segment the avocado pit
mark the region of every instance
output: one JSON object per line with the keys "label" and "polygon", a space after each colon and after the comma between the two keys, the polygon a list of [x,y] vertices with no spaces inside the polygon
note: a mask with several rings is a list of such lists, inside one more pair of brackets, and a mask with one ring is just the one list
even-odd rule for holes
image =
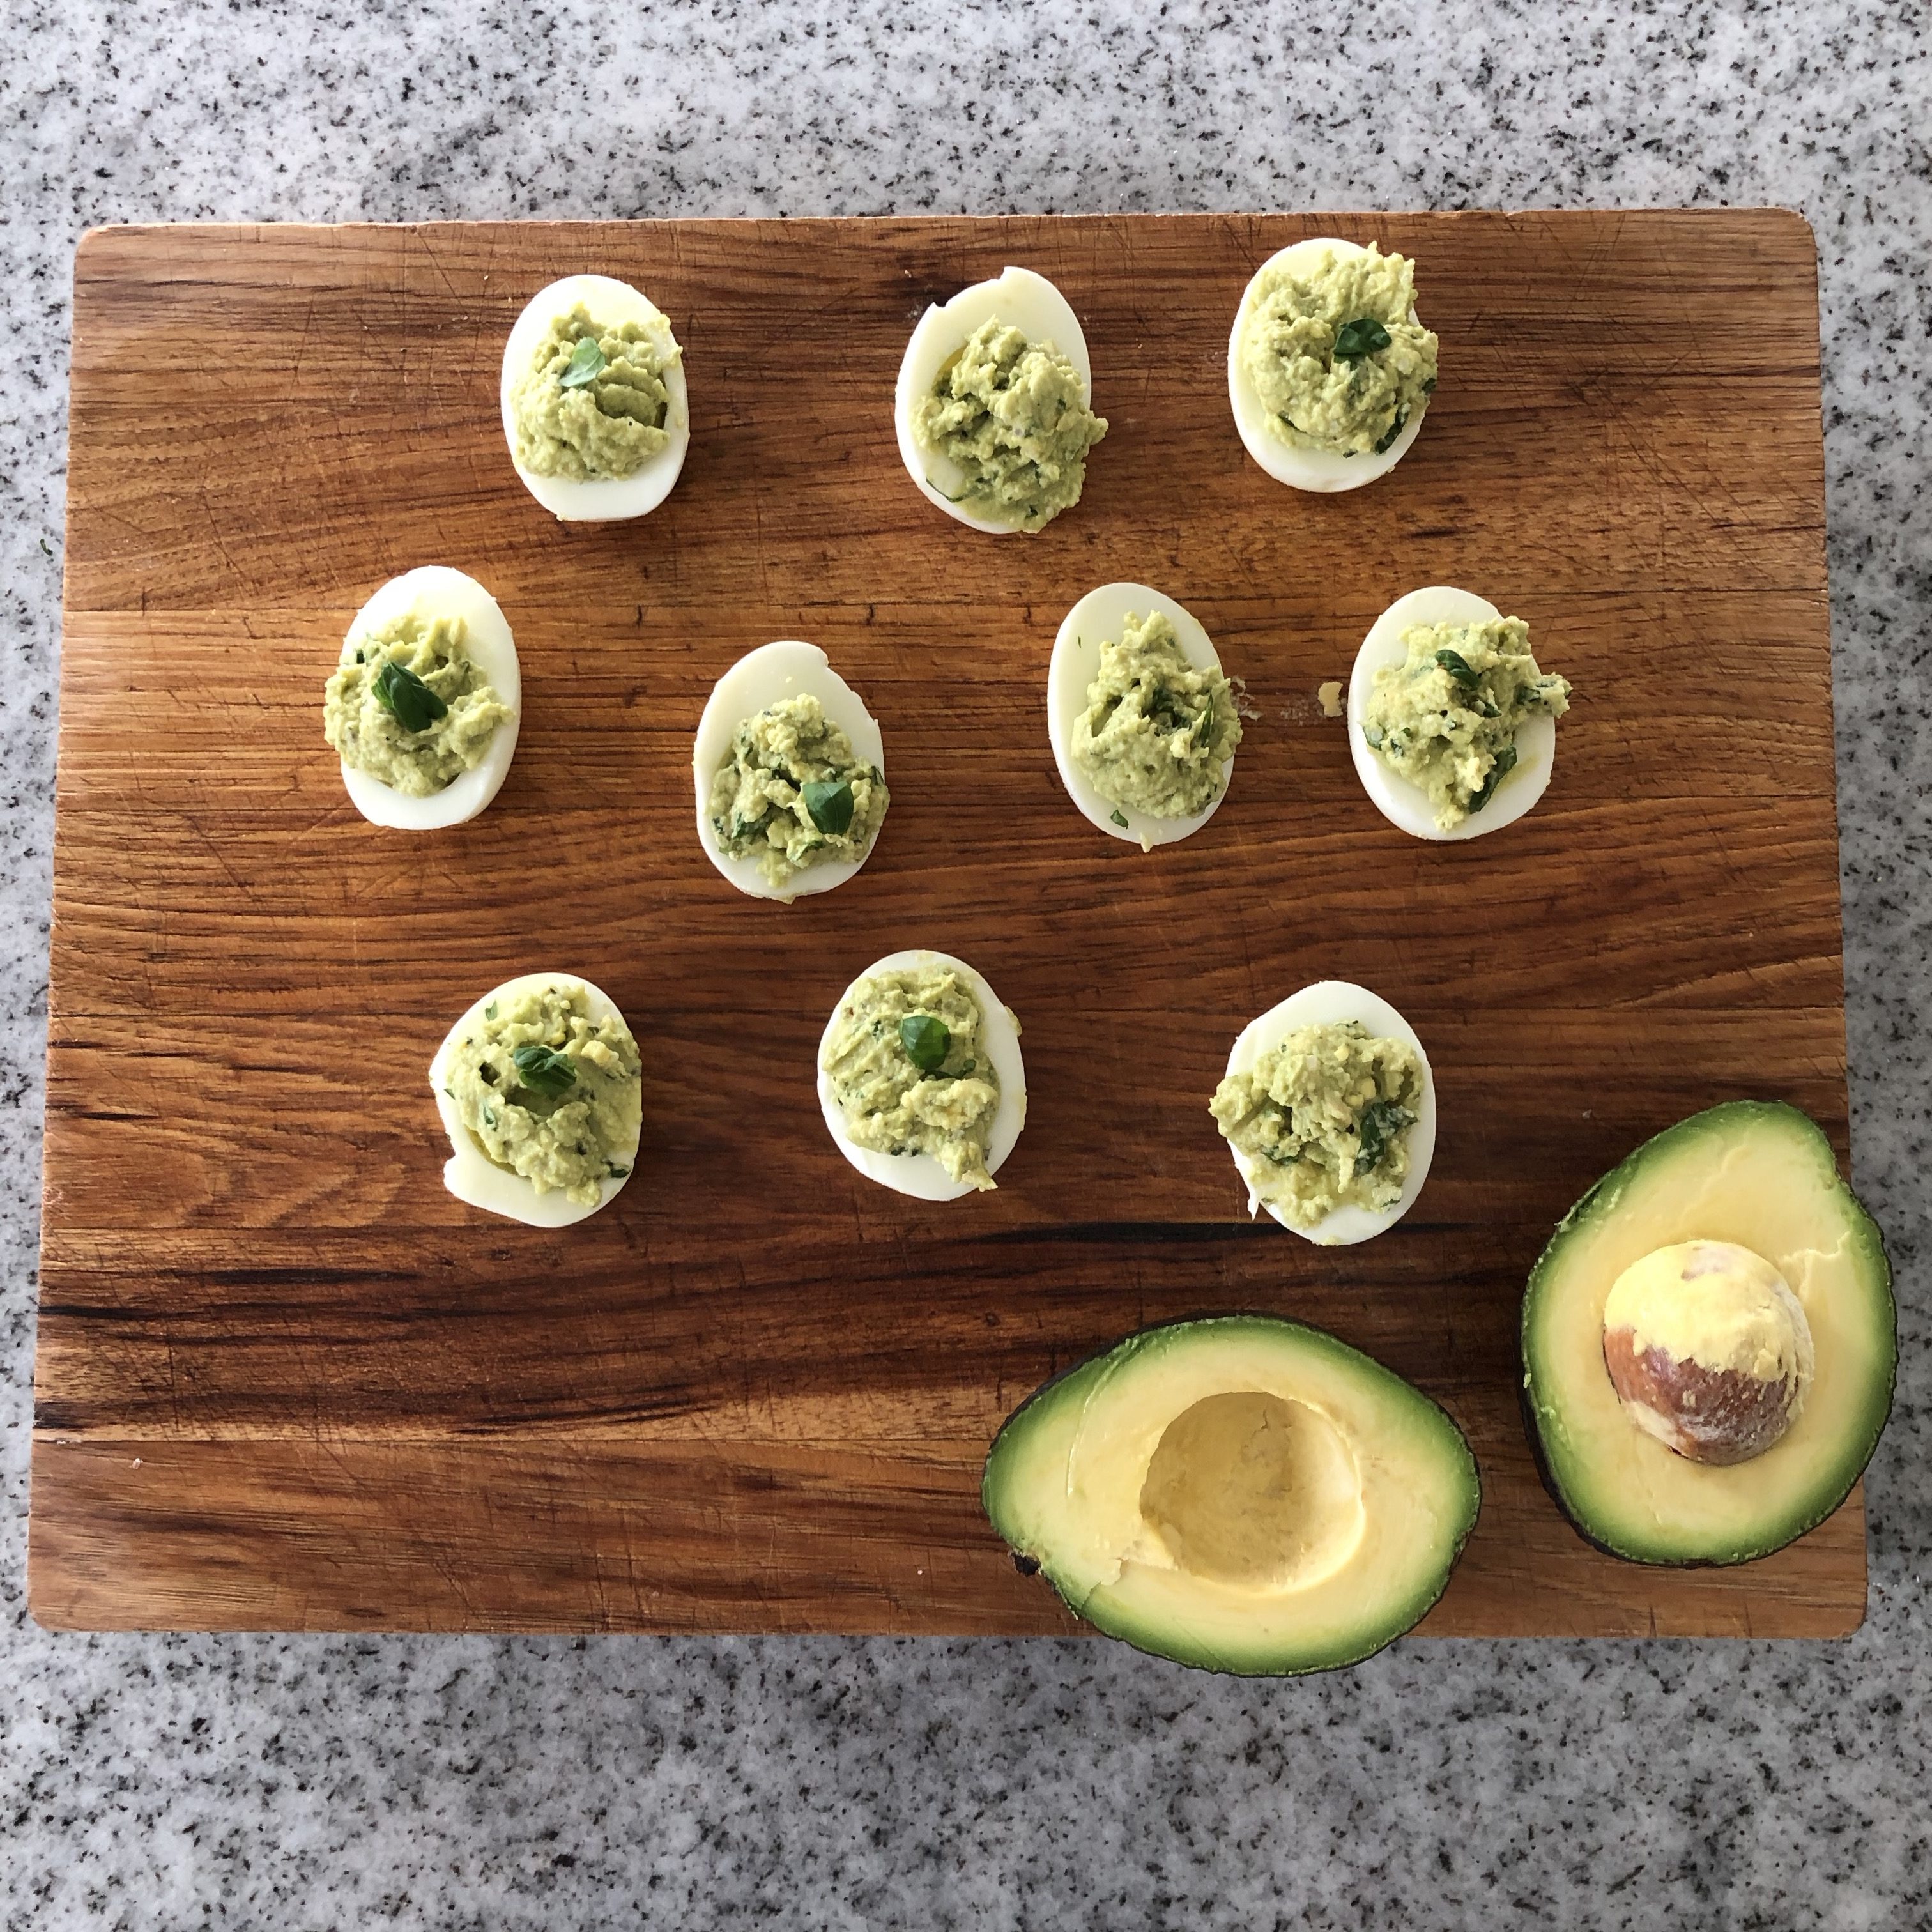
{"label": "avocado pit", "polygon": [[1362,1480],[1348,1442],[1332,1421],[1317,1408],[1262,1390],[1240,1390],[1215,1394],[1195,1402],[1167,1424],[1150,1460],[1140,1496],[1141,1516],[1179,1570],[1207,1580],[1250,1590],[1276,1592],[1304,1588],[1334,1574],[1355,1552],[1365,1528]]}
{"label": "avocado pit", "polygon": [[1689,1461],[1722,1466],[1745,1462],[1766,1452],[1784,1435],[1799,1413],[1816,1368],[1812,1335],[1804,1309],[1776,1267],[1754,1251],[1732,1243],[1694,1240],[1652,1250],[1618,1275],[1604,1304],[1603,1345],[1604,1363],[1626,1414],[1634,1424]]}

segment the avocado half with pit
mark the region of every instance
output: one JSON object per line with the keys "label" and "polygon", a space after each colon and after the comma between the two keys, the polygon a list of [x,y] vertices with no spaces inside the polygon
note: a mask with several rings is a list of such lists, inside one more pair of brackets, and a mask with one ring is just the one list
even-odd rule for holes
{"label": "avocado half with pit", "polygon": [[[1838,1172],[1829,1140],[1807,1114],[1784,1102],[1736,1101],[1718,1105],[1658,1133],[1596,1184],[1560,1222],[1528,1279],[1520,1317],[1524,1409],[1546,1487],[1585,1538],[1612,1554],[1654,1564],[1730,1564],[1769,1554],[1818,1525],[1839,1507],[1867,1465],[1889,1413],[1896,1364],[1896,1318],[1888,1264],[1879,1229]],[[1738,1285],[1736,1307],[1691,1295]],[[1632,1324],[1679,1336],[1667,1349]],[[1682,1296],[1678,1310],[1658,1297],[1659,1284]],[[1772,1291],[1750,1302],[1745,1292],[1768,1281]]]}
{"label": "avocado half with pit", "polygon": [[1436,1403],[1388,1370],[1326,1333],[1280,1318],[1231,1316],[1179,1323],[1140,1332],[1046,1385],[1009,1419],[992,1445],[982,1486],[986,1512],[1024,1569],[1042,1571],[1074,1612],[1108,1636],[1188,1666],[1246,1675],[1297,1675],[1365,1659],[1411,1628],[1438,1599],[1478,1513],[1479,1486],[1474,1459],[1458,1427]]}

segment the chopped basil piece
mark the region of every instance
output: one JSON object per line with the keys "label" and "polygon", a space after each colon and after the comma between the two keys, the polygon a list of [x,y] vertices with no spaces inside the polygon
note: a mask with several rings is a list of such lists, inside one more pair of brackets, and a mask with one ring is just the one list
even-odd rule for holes
{"label": "chopped basil piece", "polygon": [[900,1040],[909,1059],[922,1072],[930,1073],[940,1069],[950,1047],[950,1030],[935,1016],[926,1014],[912,1014],[902,1018],[899,1023]]}
{"label": "chopped basil piece", "polygon": [[1478,687],[1480,676],[1460,654],[1452,649],[1443,648],[1435,651],[1434,660],[1437,665],[1447,672],[1459,683],[1471,688]]}
{"label": "chopped basil piece", "polygon": [[820,831],[832,836],[843,836],[850,827],[854,812],[854,798],[850,780],[808,780],[802,788],[802,796],[809,817]]}
{"label": "chopped basil piece", "polygon": [[554,1098],[567,1091],[578,1078],[575,1063],[568,1054],[534,1042],[514,1048],[511,1055],[522,1087],[533,1093]]}
{"label": "chopped basil piece", "polygon": [[1360,1144],[1354,1168],[1358,1176],[1370,1173],[1380,1164],[1390,1144],[1398,1133],[1413,1124],[1416,1117],[1410,1111],[1392,1102],[1378,1099],[1370,1102],[1357,1123]]}
{"label": "chopped basil piece", "polygon": [[1506,745],[1497,754],[1493,766],[1480,790],[1472,800],[1468,810],[1472,815],[1484,808],[1490,801],[1499,783],[1515,766],[1518,761],[1518,753],[1515,744]]}
{"label": "chopped basil piece", "polygon": [[376,700],[405,730],[419,733],[447,715],[448,705],[412,671],[394,658],[386,661],[376,674],[372,686]]}
{"label": "chopped basil piece", "polygon": [[1382,322],[1373,317],[1364,317],[1346,323],[1336,332],[1333,352],[1336,359],[1354,362],[1390,346],[1392,338]]}
{"label": "chopped basil piece", "polygon": [[484,1012],[484,1017],[486,1021],[494,1021],[498,1016],[498,1003],[493,1000],[486,1005]]}
{"label": "chopped basil piece", "polygon": [[1130,821],[1122,812],[1117,809],[1110,813],[1111,823],[1120,828],[1126,829]]}
{"label": "chopped basil piece", "polygon": [[597,339],[587,336],[578,340],[567,367],[559,380],[561,386],[567,389],[582,388],[592,382],[608,367],[608,360]]}
{"label": "chopped basil piece", "polygon": [[1403,430],[1406,420],[1406,413],[1398,410],[1388,431],[1374,446],[1375,454],[1387,453]]}
{"label": "chopped basil piece", "polygon": [[621,1178],[627,1177],[632,1171],[629,1167],[618,1165],[607,1160],[604,1163],[608,1177],[614,1178]]}

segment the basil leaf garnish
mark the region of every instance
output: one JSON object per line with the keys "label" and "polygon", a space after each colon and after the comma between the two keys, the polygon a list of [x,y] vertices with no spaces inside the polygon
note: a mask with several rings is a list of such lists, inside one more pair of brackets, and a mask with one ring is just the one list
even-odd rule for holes
{"label": "basil leaf garnish", "polygon": [[854,798],[849,780],[808,780],[802,788],[803,800],[813,824],[821,832],[832,836],[843,836],[849,829],[854,812]]}
{"label": "basil leaf garnish", "polygon": [[1364,316],[1345,323],[1336,332],[1333,348],[1335,358],[1352,362],[1390,346],[1392,338],[1388,329],[1378,319]]}
{"label": "basil leaf garnish", "polygon": [[1516,746],[1513,742],[1504,747],[1496,755],[1494,765],[1480,790],[1472,800],[1468,809],[1472,815],[1484,808],[1490,801],[1499,783],[1515,766],[1519,760]]}
{"label": "basil leaf garnish", "polygon": [[950,1030],[934,1016],[915,1013],[902,1018],[899,1024],[900,1040],[908,1056],[921,1072],[935,1072],[943,1064],[950,1048]]}
{"label": "basil leaf garnish", "polygon": [[1386,453],[1393,446],[1402,431],[1406,422],[1406,412],[1398,410],[1388,431],[1373,446],[1375,453],[1379,454]]}
{"label": "basil leaf garnish", "polygon": [[1122,829],[1126,829],[1129,825],[1129,820],[1122,812],[1117,809],[1110,813],[1111,823]]}
{"label": "basil leaf garnish", "polygon": [[1369,1173],[1380,1164],[1396,1135],[1412,1124],[1416,1117],[1407,1109],[1392,1102],[1378,1099],[1369,1103],[1357,1124],[1360,1144],[1354,1171],[1358,1177]]}
{"label": "basil leaf garnish", "polygon": [[578,340],[568,364],[559,380],[561,386],[568,390],[586,387],[604,370],[608,362],[597,339],[588,336]]}
{"label": "basil leaf garnish", "polygon": [[380,666],[372,682],[376,699],[404,730],[419,733],[448,714],[448,705],[406,666],[392,657]]}
{"label": "basil leaf garnish", "polygon": [[568,1054],[538,1043],[529,1043],[514,1048],[511,1056],[521,1086],[533,1093],[554,1098],[564,1094],[574,1082],[578,1074],[574,1061]]}
{"label": "basil leaf garnish", "polygon": [[1449,674],[1456,682],[1472,689],[1480,685],[1480,675],[1460,653],[1452,649],[1438,649],[1434,654],[1434,660],[1437,665]]}

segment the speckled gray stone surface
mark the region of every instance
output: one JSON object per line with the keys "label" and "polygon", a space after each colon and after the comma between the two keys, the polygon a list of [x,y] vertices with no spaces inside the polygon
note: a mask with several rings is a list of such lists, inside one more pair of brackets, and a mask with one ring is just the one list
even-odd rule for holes
{"label": "speckled gray stone surface", "polygon": [[[334,4],[7,0],[0,73],[5,404],[0,410],[0,1923],[17,1928],[790,1926],[1896,1928],[1932,1923],[1932,1628],[1923,1584],[1932,1522],[1926,1402],[1932,833],[1932,503],[1924,493],[1932,314],[1932,18],[1918,0],[1295,4],[940,4],[632,8],[458,0]],[[1100,1644],[77,1638],[41,1634],[24,1616],[23,1566],[63,460],[64,344],[74,239],[100,220],[1717,202],[1795,205],[1815,223],[1820,252],[1856,1170],[1898,1262],[1906,1361],[1897,1414],[1871,1474],[1872,1616],[1846,1644],[1405,1644],[1348,1676],[1281,1686],[1207,1681]]]}

